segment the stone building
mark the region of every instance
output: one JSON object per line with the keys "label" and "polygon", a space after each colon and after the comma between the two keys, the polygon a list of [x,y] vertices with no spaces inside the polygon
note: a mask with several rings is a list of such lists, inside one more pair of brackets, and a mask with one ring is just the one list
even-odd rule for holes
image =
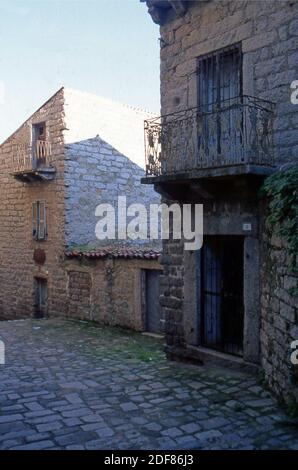
{"label": "stone building", "polygon": [[220,1],[142,0],[146,2],[153,21],[160,25],[161,117],[146,121],[146,177],[143,182],[153,184],[165,202],[204,203],[204,241],[202,249],[197,251],[183,251],[183,241],[173,240],[164,241],[162,262],[164,271],[161,281],[160,302],[165,316],[168,357],[196,358],[205,362],[212,361],[264,371],[265,377],[271,388],[288,402],[298,400],[298,389],[290,360],[291,342],[298,339],[296,299],[288,293],[288,288],[296,285],[297,279],[286,263],[286,248],[281,240],[264,230],[265,205],[258,198],[259,189],[266,177],[286,165],[297,164],[298,146],[298,106],[291,104],[291,82],[298,79],[298,1],[264,1],[224,0]]}
{"label": "stone building", "polygon": [[[153,114],[89,94],[66,88],[61,88],[0,146],[0,180],[1,196],[0,219],[0,319],[11,319],[29,316],[46,316],[65,315],[101,321],[140,329],[160,330],[161,326],[158,306],[151,298],[158,297],[159,247],[136,240],[132,243],[124,240],[121,245],[117,241],[97,240],[94,231],[99,218],[94,215],[97,204],[109,203],[117,210],[117,196],[126,196],[128,205],[133,202],[142,203],[147,207],[150,202],[159,202],[159,197],[152,188],[141,184],[140,179],[144,176],[143,163],[143,121]],[[98,245],[101,246],[100,256],[95,255]],[[113,310],[113,306],[118,308],[117,315]]]}

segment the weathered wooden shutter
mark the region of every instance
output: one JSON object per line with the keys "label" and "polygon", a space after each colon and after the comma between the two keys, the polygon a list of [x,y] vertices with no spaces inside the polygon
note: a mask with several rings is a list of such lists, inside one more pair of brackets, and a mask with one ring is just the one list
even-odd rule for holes
{"label": "weathered wooden shutter", "polygon": [[38,239],[42,240],[46,239],[46,209],[45,202],[41,202],[41,200],[38,204],[38,217],[39,221],[38,228]]}
{"label": "weathered wooden shutter", "polygon": [[38,203],[36,202],[35,201],[32,205],[32,237],[35,239],[39,238],[38,237]]}

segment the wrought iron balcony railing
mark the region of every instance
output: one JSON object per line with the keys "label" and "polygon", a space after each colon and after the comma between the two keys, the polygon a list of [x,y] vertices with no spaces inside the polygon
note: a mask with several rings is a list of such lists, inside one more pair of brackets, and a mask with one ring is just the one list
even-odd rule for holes
{"label": "wrought iron balcony railing", "polygon": [[146,172],[147,176],[155,176],[176,174],[202,168],[212,168],[236,165],[250,164],[272,166],[274,162],[273,153],[273,127],[274,107],[273,103],[249,96],[242,96],[213,104],[209,104],[200,108],[192,108],[145,121],[145,142]]}
{"label": "wrought iron balcony railing", "polygon": [[35,144],[32,145],[28,144],[13,144],[12,151],[12,156],[13,172],[29,172],[41,168],[45,168],[50,166],[49,159],[51,152],[51,146],[49,142],[45,141],[37,140]]}

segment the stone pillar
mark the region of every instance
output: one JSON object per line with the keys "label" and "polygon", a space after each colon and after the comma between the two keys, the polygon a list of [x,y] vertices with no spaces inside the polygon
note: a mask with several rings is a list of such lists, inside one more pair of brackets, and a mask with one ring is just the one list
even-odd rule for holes
{"label": "stone pillar", "polygon": [[183,256],[183,245],[180,240],[163,240],[163,254],[161,260],[164,270],[160,280],[160,303],[162,310],[162,314],[165,319],[165,333],[167,345],[173,349],[177,350],[185,347],[184,329],[183,320],[184,275]]}
{"label": "stone pillar", "polygon": [[260,268],[259,259],[259,240],[253,237],[245,237],[244,242],[244,328],[243,351],[243,360],[255,363],[259,363],[260,321],[260,283],[259,272]]}
{"label": "stone pillar", "polygon": [[200,338],[200,301],[200,250],[196,251],[184,251],[184,260],[183,260],[185,268],[184,281],[184,304],[183,319],[185,339],[186,343],[192,345],[198,345]]}

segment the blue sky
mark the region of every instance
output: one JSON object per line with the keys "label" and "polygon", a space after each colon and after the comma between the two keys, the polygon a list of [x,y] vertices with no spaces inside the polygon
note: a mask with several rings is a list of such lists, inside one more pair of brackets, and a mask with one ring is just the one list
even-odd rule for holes
{"label": "blue sky", "polygon": [[159,112],[159,27],[153,23],[145,4],[135,0],[0,0],[0,142],[10,135],[16,128],[62,85],[66,85],[129,104],[142,107],[154,112]]}

